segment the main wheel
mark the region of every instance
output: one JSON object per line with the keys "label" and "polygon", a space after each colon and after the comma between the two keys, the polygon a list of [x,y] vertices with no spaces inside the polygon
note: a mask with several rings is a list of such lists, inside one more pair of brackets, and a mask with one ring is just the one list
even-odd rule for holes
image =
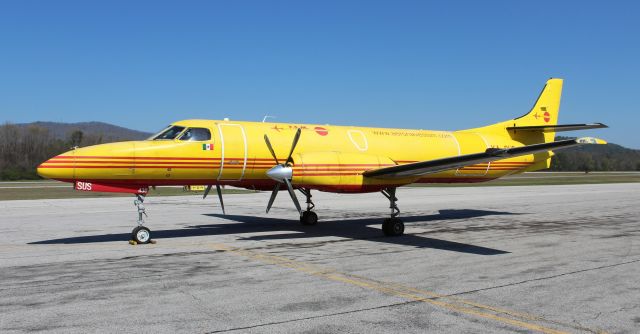
{"label": "main wheel", "polygon": [[404,224],[401,219],[397,218],[393,217],[395,218],[388,218],[383,221],[382,227],[383,233],[387,236],[399,236],[403,235],[404,231]]}
{"label": "main wheel", "polygon": [[305,225],[316,225],[318,221],[318,217],[316,213],[312,211],[305,211],[301,217],[300,219],[302,224]]}
{"label": "main wheel", "polygon": [[150,235],[151,235],[150,231],[147,227],[141,226],[137,226],[139,227],[134,228],[132,232],[132,240],[136,241],[138,244],[142,244],[149,243],[151,239]]}

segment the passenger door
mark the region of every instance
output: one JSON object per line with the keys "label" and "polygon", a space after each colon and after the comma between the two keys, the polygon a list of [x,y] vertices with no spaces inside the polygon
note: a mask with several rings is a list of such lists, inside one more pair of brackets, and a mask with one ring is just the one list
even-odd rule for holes
{"label": "passenger door", "polygon": [[221,158],[220,163],[219,174],[216,180],[223,181],[239,181],[243,179],[245,174],[247,163],[247,140],[245,131],[242,125],[238,124],[224,123],[219,123],[218,128],[220,136]]}

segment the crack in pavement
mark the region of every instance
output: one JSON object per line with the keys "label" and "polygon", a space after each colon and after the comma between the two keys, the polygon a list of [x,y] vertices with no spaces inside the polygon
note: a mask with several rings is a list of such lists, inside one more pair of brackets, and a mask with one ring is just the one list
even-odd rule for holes
{"label": "crack in pavement", "polygon": [[592,271],[614,267],[636,263],[640,262],[640,259],[630,261],[607,265],[591,268],[584,269],[568,272],[554,275],[542,277],[511,283],[499,285],[483,288],[465,291],[457,293],[451,294],[448,296],[452,296],[468,294],[495,289],[506,287],[515,286],[531,282],[540,281],[566,276],[572,275],[574,274]]}

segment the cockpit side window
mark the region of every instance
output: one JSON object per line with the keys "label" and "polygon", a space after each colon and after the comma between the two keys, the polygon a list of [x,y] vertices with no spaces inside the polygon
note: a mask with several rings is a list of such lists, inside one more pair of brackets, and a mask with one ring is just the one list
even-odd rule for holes
{"label": "cockpit side window", "polygon": [[179,139],[182,141],[206,141],[211,139],[211,134],[209,130],[205,128],[188,128],[182,135]]}
{"label": "cockpit side window", "polygon": [[186,127],[176,126],[172,126],[167,129],[161,132],[152,139],[155,140],[171,140],[176,138],[185,128]]}

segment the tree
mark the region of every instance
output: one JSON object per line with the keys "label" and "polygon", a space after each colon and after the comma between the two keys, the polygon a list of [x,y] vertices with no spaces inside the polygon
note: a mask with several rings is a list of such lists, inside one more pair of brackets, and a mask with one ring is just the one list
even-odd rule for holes
{"label": "tree", "polygon": [[76,130],[72,132],[70,136],[70,143],[72,147],[80,146],[82,142],[83,136],[83,132],[80,130]]}

